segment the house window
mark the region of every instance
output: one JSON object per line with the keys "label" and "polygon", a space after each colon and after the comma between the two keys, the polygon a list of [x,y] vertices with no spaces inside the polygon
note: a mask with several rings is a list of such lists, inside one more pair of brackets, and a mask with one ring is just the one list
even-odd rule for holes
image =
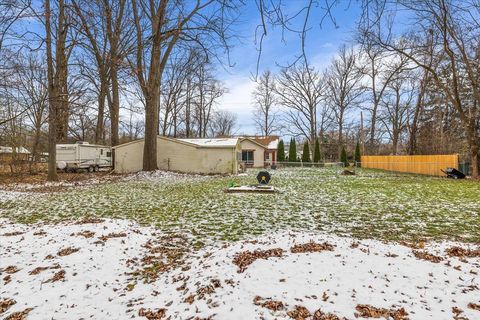
{"label": "house window", "polygon": [[106,156],[109,157],[111,157],[112,152],[111,154],[111,152],[107,152]]}
{"label": "house window", "polygon": [[102,148],[100,154],[103,155],[103,150]]}
{"label": "house window", "polygon": [[254,151],[250,151],[246,150],[244,151],[242,151],[242,161],[243,161],[247,164],[253,164],[254,160]]}

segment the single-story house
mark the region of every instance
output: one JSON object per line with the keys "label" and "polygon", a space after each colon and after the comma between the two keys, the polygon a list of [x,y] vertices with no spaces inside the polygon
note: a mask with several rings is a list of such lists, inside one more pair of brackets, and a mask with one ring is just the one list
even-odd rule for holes
{"label": "single-story house", "polygon": [[246,165],[248,167],[262,168],[267,167],[276,163],[277,159],[277,149],[279,140],[279,136],[260,136],[262,137],[254,136],[250,137],[241,137],[242,160]]}
{"label": "single-story house", "polygon": [[[159,169],[173,171],[188,173],[209,174],[236,174],[238,171],[238,161],[241,155],[241,146],[238,138],[196,139],[178,139],[161,136],[157,136],[157,165]],[[144,140],[141,139],[113,147],[114,153],[114,170],[118,173],[128,173],[141,171],[143,166],[143,158]]]}

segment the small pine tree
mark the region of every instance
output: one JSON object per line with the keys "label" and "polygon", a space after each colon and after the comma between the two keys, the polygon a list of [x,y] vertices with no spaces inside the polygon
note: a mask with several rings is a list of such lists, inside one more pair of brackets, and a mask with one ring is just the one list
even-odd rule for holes
{"label": "small pine tree", "polygon": [[361,158],[360,145],[358,141],[357,142],[355,150],[354,160],[357,167],[360,167],[361,165]]}
{"label": "small pine tree", "polygon": [[290,162],[295,162],[297,158],[296,146],[296,142],[294,138],[291,138],[289,149],[289,157],[288,157]]}
{"label": "small pine tree", "polygon": [[277,151],[278,155],[277,156],[277,161],[282,162],[286,161],[285,160],[285,152],[284,143],[282,139],[281,139],[278,144]]}
{"label": "small pine tree", "polygon": [[346,151],[345,148],[346,147],[342,147],[341,155],[341,159],[340,160],[342,164],[343,162],[344,167],[348,167],[349,165],[349,164]]}
{"label": "small pine tree", "polygon": [[308,141],[304,143],[304,145],[302,157],[302,162],[307,163],[307,162],[311,162],[311,159],[310,154]]}
{"label": "small pine tree", "polygon": [[313,162],[315,163],[319,163],[321,160],[321,155],[319,143],[318,138],[315,141],[314,153]]}

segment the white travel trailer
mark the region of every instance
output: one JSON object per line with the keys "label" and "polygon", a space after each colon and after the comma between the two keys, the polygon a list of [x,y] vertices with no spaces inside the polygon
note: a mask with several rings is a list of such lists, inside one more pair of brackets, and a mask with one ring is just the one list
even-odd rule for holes
{"label": "white travel trailer", "polygon": [[57,168],[69,172],[74,172],[80,169],[86,169],[90,172],[98,171],[100,167],[112,167],[112,148],[108,146],[96,145],[92,145],[87,142],[78,142],[75,144],[56,144],[56,154]]}

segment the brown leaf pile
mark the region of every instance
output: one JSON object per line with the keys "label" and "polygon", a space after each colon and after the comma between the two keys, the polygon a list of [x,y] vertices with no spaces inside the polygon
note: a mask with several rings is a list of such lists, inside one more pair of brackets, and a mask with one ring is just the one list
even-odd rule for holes
{"label": "brown leaf pile", "polygon": [[44,283],[56,282],[65,279],[65,274],[66,274],[65,270],[61,270],[57,272],[56,272],[53,277],[45,281]]}
{"label": "brown leaf pile", "polygon": [[8,275],[3,278],[4,284],[5,285],[9,283],[10,281],[11,283],[11,275]]}
{"label": "brown leaf pile", "polygon": [[82,231],[75,234],[77,236],[82,236],[86,238],[92,238],[95,234],[95,232],[91,231]]}
{"label": "brown leaf pile", "polygon": [[10,232],[2,234],[2,236],[15,236],[24,234],[24,232],[20,231],[12,231],[14,232]]}
{"label": "brown leaf pile", "polygon": [[62,249],[56,254],[59,256],[67,256],[80,250],[79,248],[68,247],[63,249]]}
{"label": "brown leaf pile", "polygon": [[356,306],[356,309],[359,313],[355,316],[366,318],[379,318],[384,317],[382,318],[388,319],[392,318],[394,320],[408,320],[408,314],[404,308],[396,309],[377,308],[370,305],[360,304]]}
{"label": "brown leaf pile", "polygon": [[33,310],[33,308],[28,308],[22,311],[16,312],[15,312],[11,314],[3,320],[23,320],[27,319],[27,314]]}
{"label": "brown leaf pile", "polygon": [[443,258],[439,256],[436,256],[425,251],[412,250],[414,251],[412,251],[414,255],[417,259],[419,259],[429,261],[434,263],[438,263],[444,260],[443,259]]}
{"label": "brown leaf pile", "polygon": [[12,305],[16,304],[16,301],[12,299],[3,299],[1,300],[0,301],[0,314],[3,313],[9,309]]}
{"label": "brown leaf pile", "polygon": [[475,310],[480,311],[480,304],[473,303],[469,303],[468,306],[468,308]]}
{"label": "brown leaf pile", "polygon": [[298,305],[294,307],[296,308],[295,309],[288,311],[287,314],[290,318],[297,320],[304,320],[310,317],[311,315],[309,311],[304,306],[300,306]]}
{"label": "brown leaf pile", "polygon": [[120,232],[122,233],[110,233],[106,235],[99,237],[99,240],[104,241],[104,242],[111,238],[127,237],[125,236],[127,236],[125,232]]}
{"label": "brown leaf pile", "polygon": [[244,272],[250,264],[252,264],[255,260],[260,259],[267,259],[271,257],[283,257],[284,250],[280,248],[272,248],[274,249],[262,250],[258,249],[254,251],[248,251],[240,252],[235,255],[233,260],[233,264],[237,265],[239,268],[237,272],[240,273]]}
{"label": "brown leaf pile", "polygon": [[55,265],[47,267],[37,267],[31,271],[30,270],[29,275],[37,275],[41,272],[50,269],[59,269],[60,267],[60,265],[59,264],[55,264]]}
{"label": "brown leaf pile", "polygon": [[166,309],[162,308],[155,311],[149,309],[141,308],[140,307],[138,315],[141,317],[145,317],[149,320],[158,320],[164,318],[166,315]]}
{"label": "brown leaf pile", "polygon": [[17,272],[20,270],[15,266],[11,265],[1,270],[2,274],[4,272],[8,274],[12,274]]}
{"label": "brown leaf pile", "polygon": [[329,251],[333,251],[335,247],[331,244],[327,242],[320,243],[316,243],[312,241],[309,242],[304,244],[299,244],[295,245],[290,249],[292,253],[301,253],[314,252]]}
{"label": "brown leaf pile", "polygon": [[[263,298],[259,296],[256,296],[253,301],[254,305],[260,306],[269,309],[273,311],[278,311],[284,309],[284,305],[282,301],[274,300],[270,298]],[[267,301],[262,301],[262,300],[266,300]]]}
{"label": "brown leaf pile", "polygon": [[318,310],[314,312],[312,320],[346,320],[346,318],[341,318],[334,314],[330,313],[325,313],[318,309]]}
{"label": "brown leaf pile", "polygon": [[449,256],[454,257],[467,257],[471,258],[476,257],[480,257],[480,249],[473,250],[467,249],[462,248],[457,246],[455,246],[446,250],[446,252]]}

